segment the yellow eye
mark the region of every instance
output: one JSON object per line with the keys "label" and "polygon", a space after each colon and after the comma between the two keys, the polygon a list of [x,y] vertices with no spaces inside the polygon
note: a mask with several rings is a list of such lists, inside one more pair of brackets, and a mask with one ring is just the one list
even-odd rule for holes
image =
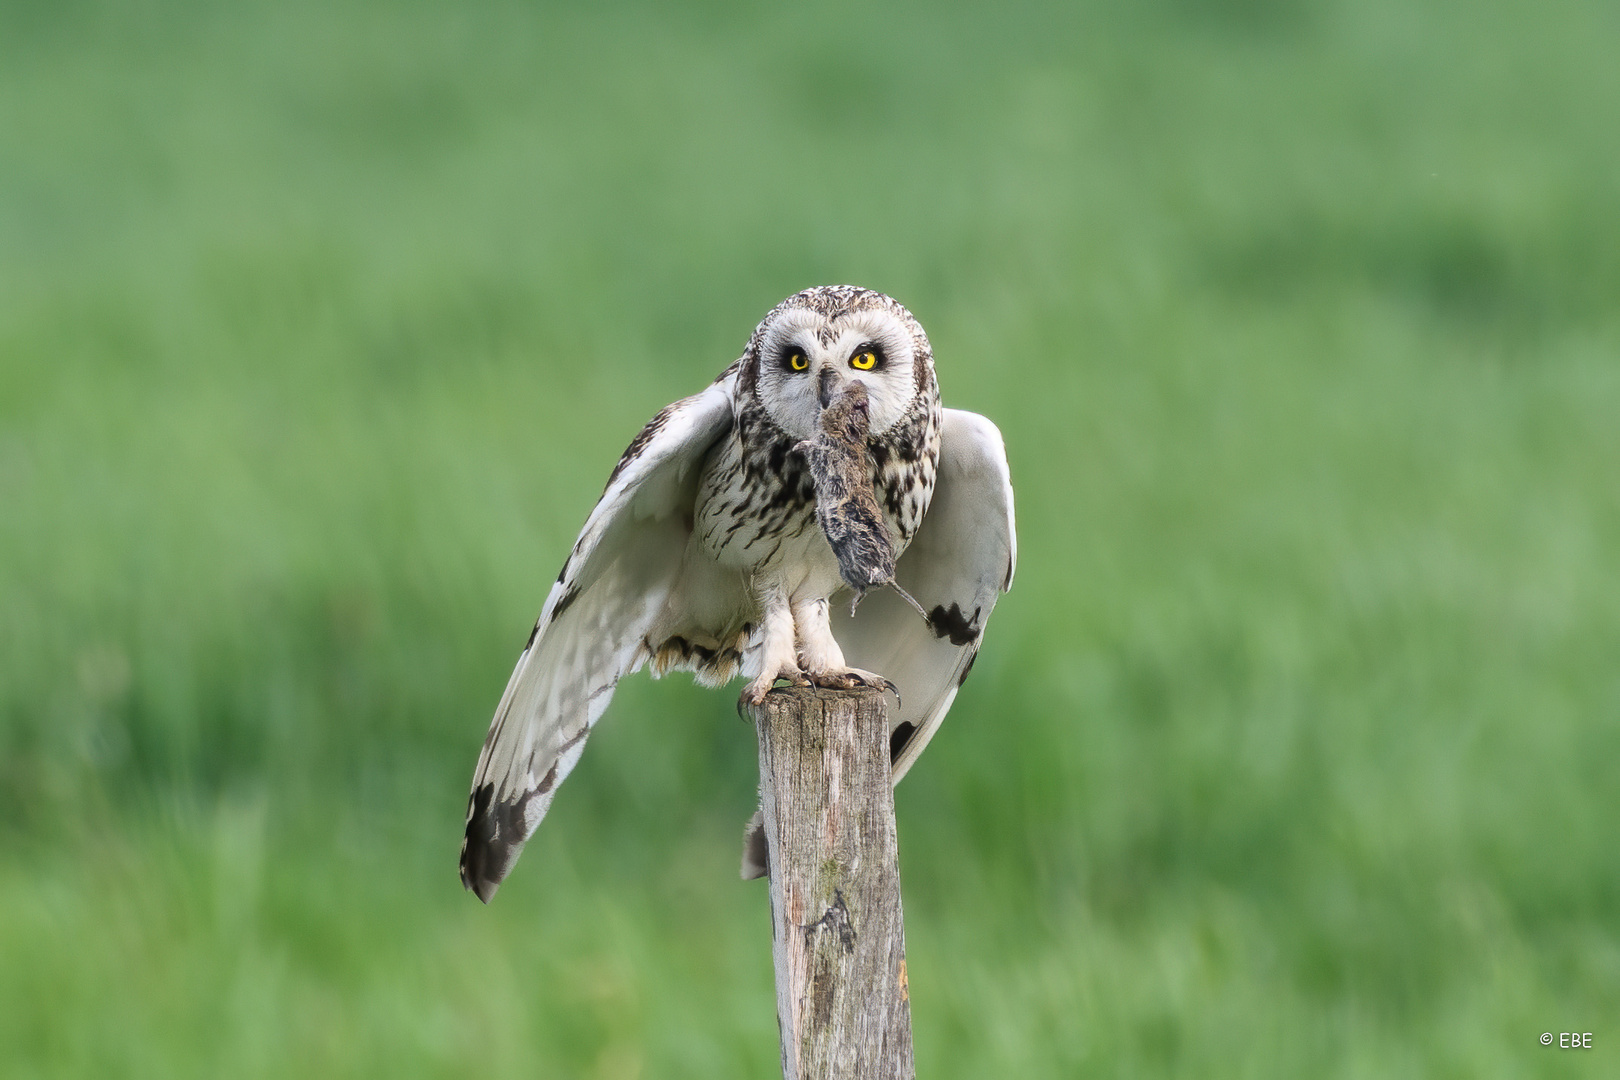
{"label": "yellow eye", "polygon": [[792,370],[798,372],[802,372],[808,368],[808,361],[803,353],[795,351],[789,357],[789,365]]}
{"label": "yellow eye", "polygon": [[873,351],[864,351],[855,355],[850,362],[851,366],[859,370],[872,370],[876,365],[876,357]]}

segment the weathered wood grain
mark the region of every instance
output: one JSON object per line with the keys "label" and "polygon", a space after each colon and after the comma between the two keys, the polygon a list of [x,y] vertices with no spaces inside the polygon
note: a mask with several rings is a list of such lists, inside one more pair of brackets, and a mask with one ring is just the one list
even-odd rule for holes
{"label": "weathered wood grain", "polygon": [[752,713],[759,739],[762,804],[767,841],[779,1020],[784,1080],[914,1080],[912,1041],[885,698],[878,690],[837,691],[790,688],[773,690]]}

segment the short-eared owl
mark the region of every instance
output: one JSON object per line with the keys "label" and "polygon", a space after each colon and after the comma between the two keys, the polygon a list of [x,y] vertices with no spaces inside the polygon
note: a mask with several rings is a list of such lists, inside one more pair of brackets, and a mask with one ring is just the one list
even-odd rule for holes
{"label": "short-eared owl", "polygon": [[[886,295],[853,286],[828,286],[795,293],[767,314],[736,361],[707,389],[661,410],[629,444],[555,582],[504,691],[477,764],[460,863],[462,882],[487,903],[544,815],[622,677],[648,664],[656,675],[682,668],[708,686],[747,676],[744,700],[758,702],[778,679],[824,686],[891,685],[903,698],[890,717],[893,776],[898,782],[932,737],[976,658],[986,620],[1012,579],[1016,555],[1012,492],[1001,432],[981,415],[941,407],[929,341],[909,311]],[[745,848],[744,877],[762,874],[757,826]],[[874,590],[854,609],[850,601],[871,586]]]}

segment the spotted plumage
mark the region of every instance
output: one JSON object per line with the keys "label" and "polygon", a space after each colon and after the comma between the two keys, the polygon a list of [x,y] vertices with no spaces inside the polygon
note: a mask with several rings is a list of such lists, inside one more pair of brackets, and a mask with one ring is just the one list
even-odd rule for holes
{"label": "spotted plumage", "polygon": [[[758,702],[777,680],[826,686],[889,685],[905,695],[890,719],[896,781],[931,738],[978,652],[985,621],[1011,578],[1015,557],[1011,488],[999,431],[985,418],[941,407],[929,341],[909,311],[887,296],[849,285],[795,293],[767,314],[736,361],[710,387],[659,412],[622,455],[551,591],[502,696],[476,769],[461,859],[462,882],[488,901],[578,759],[619,678],[646,665],[656,674],[685,669],[707,686],[746,676],[745,700]],[[855,612],[833,601],[891,577],[897,589],[873,591]],[[744,876],[761,872],[757,831],[745,847]],[[901,593],[917,598],[924,616],[908,607]]]}

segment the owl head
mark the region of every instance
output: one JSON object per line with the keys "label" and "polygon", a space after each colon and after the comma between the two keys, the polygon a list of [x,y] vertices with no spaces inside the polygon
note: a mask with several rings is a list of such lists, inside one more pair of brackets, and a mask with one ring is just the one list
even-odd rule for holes
{"label": "owl head", "polygon": [[820,412],[848,381],[865,383],[869,405],[870,435],[879,436],[906,418],[934,386],[931,350],[925,333],[909,311],[887,295],[855,286],[820,286],[790,296],[769,313],[755,331],[743,361],[751,367],[755,394],[776,426],[795,439],[810,439],[817,430]]}

